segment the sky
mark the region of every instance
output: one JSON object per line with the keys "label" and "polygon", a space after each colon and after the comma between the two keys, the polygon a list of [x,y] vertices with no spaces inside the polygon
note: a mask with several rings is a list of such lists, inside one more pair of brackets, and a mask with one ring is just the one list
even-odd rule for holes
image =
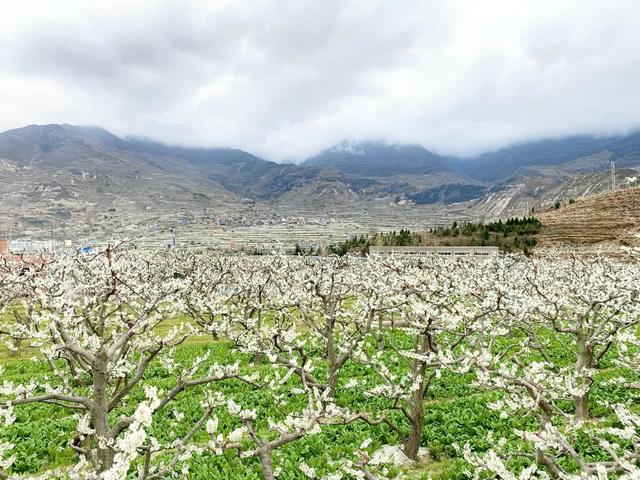
{"label": "sky", "polygon": [[534,1],[452,0],[308,0],[108,1],[0,1],[0,131],[32,124],[63,123],[101,126],[121,136],[140,136],[181,145],[237,147],[276,161],[299,161],[345,139],[417,143],[443,154],[470,155],[520,141],[585,133],[599,135],[625,133],[640,128],[640,2],[636,0],[538,0]]}

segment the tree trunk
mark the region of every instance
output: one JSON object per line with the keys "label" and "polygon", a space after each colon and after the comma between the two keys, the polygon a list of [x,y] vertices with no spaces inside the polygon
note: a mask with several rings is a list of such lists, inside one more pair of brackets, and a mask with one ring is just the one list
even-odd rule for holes
{"label": "tree trunk", "polygon": [[335,364],[330,364],[329,368],[327,384],[328,391],[329,397],[333,398],[335,394],[337,383],[337,373]]}
{"label": "tree trunk", "polygon": [[334,397],[335,392],[336,388],[337,378],[337,364],[338,360],[334,345],[332,331],[327,335],[326,356],[328,364],[328,375],[327,382],[328,392],[330,397]]}
{"label": "tree trunk", "polygon": [[262,365],[264,361],[264,354],[260,353],[254,353],[252,357],[252,361],[253,365],[258,366]]}
{"label": "tree trunk", "polygon": [[421,445],[422,433],[424,425],[424,414],[421,412],[414,412],[414,416],[410,419],[411,427],[411,431],[404,444],[403,452],[410,460],[417,461],[418,459],[418,453]]}
{"label": "tree trunk", "polygon": [[559,478],[563,476],[561,471],[558,466],[552,458],[544,454],[543,450],[536,449],[535,453],[536,463],[540,466],[544,467],[551,478],[555,479]]}
{"label": "tree trunk", "polygon": [[587,420],[589,416],[590,379],[583,377],[583,370],[593,368],[593,352],[591,347],[590,347],[583,344],[578,347],[580,348],[575,371],[578,382],[578,387],[586,387],[586,391],[584,394],[574,396],[575,416],[581,420]]}
{"label": "tree trunk", "polygon": [[380,351],[384,350],[385,343],[384,341],[384,337],[382,332],[383,330],[383,318],[382,314],[379,314],[378,319],[378,325],[377,346],[377,350]]}
{"label": "tree trunk", "polygon": [[581,420],[587,420],[589,417],[589,390],[586,393],[580,396],[574,397],[575,413],[577,418]]}
{"label": "tree trunk", "polygon": [[[424,361],[415,358],[412,363],[412,372],[413,378],[420,379],[419,386],[412,394],[412,402],[409,420],[411,424],[411,431],[405,442],[404,448],[404,452],[407,457],[415,462],[418,458],[418,452],[420,447],[423,428],[424,426],[424,399],[430,382],[425,379],[426,366]],[[429,334],[422,334],[416,347],[417,353],[424,354],[432,350],[432,345]]]}
{"label": "tree trunk", "polygon": [[19,355],[20,347],[21,347],[22,339],[18,338],[14,338],[12,342],[13,345],[9,352],[10,357],[15,357]]}
{"label": "tree trunk", "polygon": [[[252,361],[255,366],[259,366],[263,364],[264,360],[264,354],[260,353],[254,353],[252,357]],[[258,313],[258,317],[256,325],[256,331],[260,331],[262,327],[262,318],[261,313]]]}
{"label": "tree trunk", "polygon": [[100,474],[110,469],[113,465],[114,453],[108,446],[100,447],[100,440],[108,441],[110,437],[110,431],[108,419],[107,380],[107,368],[108,360],[106,351],[102,350],[97,353],[92,370],[93,376],[93,403],[91,411],[92,422],[95,430],[95,436],[98,443],[97,450],[97,456],[99,464],[98,469]]}
{"label": "tree trunk", "polygon": [[275,480],[275,478],[271,463],[270,454],[269,450],[261,449],[258,453],[259,458],[262,466],[263,476],[265,480]]}

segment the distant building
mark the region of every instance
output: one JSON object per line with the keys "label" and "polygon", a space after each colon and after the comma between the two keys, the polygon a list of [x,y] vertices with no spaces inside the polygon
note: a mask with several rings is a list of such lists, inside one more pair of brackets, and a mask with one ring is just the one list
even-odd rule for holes
{"label": "distant building", "polygon": [[368,251],[372,255],[404,255],[415,256],[434,255],[452,257],[461,257],[465,256],[486,258],[487,257],[497,256],[500,248],[492,246],[371,246]]}
{"label": "distant building", "polygon": [[30,254],[47,252],[51,252],[57,249],[59,243],[55,240],[42,240],[20,239],[18,240],[12,240],[9,246],[9,250],[14,253],[25,253]]}
{"label": "distant building", "polygon": [[20,255],[15,255],[10,246],[14,242],[11,242],[5,239],[0,239],[0,258],[8,260],[20,260]]}

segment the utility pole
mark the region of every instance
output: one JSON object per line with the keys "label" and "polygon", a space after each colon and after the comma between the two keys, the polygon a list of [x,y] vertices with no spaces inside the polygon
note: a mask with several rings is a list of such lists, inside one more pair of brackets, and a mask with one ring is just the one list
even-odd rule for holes
{"label": "utility pole", "polygon": [[615,165],[615,161],[611,160],[610,164],[611,176],[611,190],[612,192],[616,190],[616,182]]}

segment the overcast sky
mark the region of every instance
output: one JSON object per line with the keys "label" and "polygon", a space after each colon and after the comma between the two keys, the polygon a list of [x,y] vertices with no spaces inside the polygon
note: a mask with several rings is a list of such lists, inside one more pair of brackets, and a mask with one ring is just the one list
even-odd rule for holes
{"label": "overcast sky", "polygon": [[619,133],[640,127],[640,4],[639,0],[499,1],[250,0],[168,1],[41,1],[0,1],[0,131],[39,122],[100,125],[120,135],[136,135],[186,145],[239,147],[274,160],[299,160],[346,138],[420,143],[441,153],[469,154],[525,139],[580,133]]}

